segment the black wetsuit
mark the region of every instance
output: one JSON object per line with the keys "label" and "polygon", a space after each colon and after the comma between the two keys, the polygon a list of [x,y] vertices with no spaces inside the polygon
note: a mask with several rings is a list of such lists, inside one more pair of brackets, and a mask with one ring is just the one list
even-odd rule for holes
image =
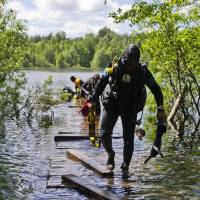
{"label": "black wetsuit", "polygon": [[[103,146],[110,155],[113,152],[111,136],[115,125],[119,116],[121,116],[123,131],[124,147],[123,151],[124,161],[128,166],[131,160],[134,148],[134,134],[135,128],[138,109],[139,103],[138,96],[145,85],[150,89],[154,96],[156,101],[157,105],[163,105],[163,96],[160,88],[150,71],[147,68],[147,67],[140,64],[138,68],[131,74],[126,71],[125,62],[122,57],[118,63],[118,65],[115,69],[111,75],[106,69],[100,80],[95,87],[94,92],[91,99],[95,100],[97,98],[104,92],[107,95],[103,95],[102,103],[104,107],[102,114],[101,131],[101,135]],[[103,91],[107,85],[111,86],[107,91]]]}
{"label": "black wetsuit", "polygon": [[[94,90],[94,88],[97,83],[98,82],[95,82],[93,78],[89,78],[89,79],[85,81],[83,85],[81,86],[81,90],[83,91],[85,95],[88,94],[88,95],[92,95],[92,94]],[[97,98],[95,98],[95,110],[96,116],[100,116],[101,111],[101,107],[99,97]]]}

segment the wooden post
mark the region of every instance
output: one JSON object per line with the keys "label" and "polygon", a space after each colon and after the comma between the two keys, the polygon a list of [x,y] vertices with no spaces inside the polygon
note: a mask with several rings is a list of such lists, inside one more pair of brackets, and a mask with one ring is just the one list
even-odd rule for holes
{"label": "wooden post", "polygon": [[180,132],[176,125],[175,121],[174,123],[174,118],[178,110],[178,109],[183,97],[183,94],[186,92],[184,92],[180,94],[179,95],[176,100],[172,109],[169,115],[168,116],[167,120],[168,124],[172,129],[172,130],[176,132],[177,135],[180,135]]}

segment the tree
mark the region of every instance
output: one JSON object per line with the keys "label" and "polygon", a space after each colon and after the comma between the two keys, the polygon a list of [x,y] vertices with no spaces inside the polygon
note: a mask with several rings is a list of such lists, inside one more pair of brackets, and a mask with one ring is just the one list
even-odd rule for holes
{"label": "tree", "polygon": [[26,36],[24,32],[24,27],[20,21],[16,19],[15,12],[6,8],[7,0],[1,0],[0,3],[0,116],[3,117],[7,116],[15,110],[17,106],[20,101],[20,91],[25,81],[24,76],[19,70],[22,65],[23,60],[24,56],[24,52],[26,47]]}
{"label": "tree", "polygon": [[55,50],[52,46],[48,45],[47,46],[44,51],[43,54],[44,52],[44,56],[47,61],[52,64],[55,64]]}
{"label": "tree", "polygon": [[58,68],[62,68],[61,69],[66,67],[65,64],[65,62],[64,57],[62,53],[61,53],[57,55],[56,58],[56,65]]}
{"label": "tree", "polygon": [[[91,33],[87,34],[83,37],[76,38],[70,39],[66,37],[64,32],[59,32],[54,35],[50,34],[47,36],[37,36],[29,38],[29,48],[26,52],[25,59],[23,66],[25,68],[35,68],[33,67],[42,68],[57,68],[61,66],[65,68],[72,67],[76,68],[78,67],[91,68],[91,63],[94,58],[96,50],[97,51],[103,48],[106,53],[106,56],[112,59],[115,55],[120,56],[131,40],[131,37],[126,35],[120,35],[112,31],[108,28],[104,27],[99,32],[97,36]],[[61,53],[64,56],[60,56]]]}
{"label": "tree", "polygon": [[55,39],[60,42],[61,41],[66,39],[66,33],[63,31],[59,32],[55,34]]}
{"label": "tree", "polygon": [[194,144],[199,142],[199,134],[198,129],[200,125],[200,85],[198,80],[200,80],[200,72],[199,68],[200,62],[199,58],[200,54],[200,38],[199,34],[200,30],[199,22],[200,18],[200,1],[185,1],[181,0],[177,1],[159,1],[155,0],[150,2],[139,0],[132,4],[131,9],[124,12],[120,9],[110,15],[114,18],[117,23],[126,21],[127,19],[133,26],[138,28],[138,39],[142,44],[142,50],[148,54],[150,65],[155,66],[150,68],[157,73],[157,79],[162,83],[166,104],[169,111],[178,97],[182,96],[181,100],[178,105],[175,116],[175,128],[181,138],[185,132],[190,133],[189,135],[190,143]]}
{"label": "tree", "polygon": [[114,32],[109,29],[110,28],[104,27],[103,28],[99,30],[98,35],[98,37],[104,37],[110,34],[114,34]]}
{"label": "tree", "polygon": [[111,60],[111,59],[104,49],[100,49],[96,50],[94,57],[91,63],[91,67],[94,68],[105,68]]}

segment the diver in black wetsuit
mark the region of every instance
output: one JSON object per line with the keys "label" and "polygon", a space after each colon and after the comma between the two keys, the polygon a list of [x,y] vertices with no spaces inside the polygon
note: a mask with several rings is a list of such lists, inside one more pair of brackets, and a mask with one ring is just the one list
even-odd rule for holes
{"label": "diver in black wetsuit", "polygon": [[[115,125],[119,116],[121,116],[123,131],[124,148],[123,149],[123,162],[121,167],[123,176],[128,176],[129,165],[131,161],[134,148],[134,134],[138,110],[139,105],[140,107],[141,100],[137,97],[141,95],[141,91],[144,90],[145,85],[150,89],[153,94],[156,101],[157,107],[157,120],[164,123],[166,120],[166,115],[163,106],[163,96],[160,88],[153,76],[146,66],[140,63],[140,52],[139,47],[133,44],[130,44],[124,53],[122,57],[117,60],[119,61],[114,61],[108,65],[100,80],[95,87],[93,94],[90,98],[91,102],[95,101],[101,95],[103,96],[102,101],[104,108],[102,112],[101,135],[102,143],[108,155],[107,165],[108,169],[114,169],[115,165],[114,159],[115,153],[112,147],[112,141],[111,136]],[[157,153],[154,152],[156,157]],[[162,135],[158,136],[161,137]]]}

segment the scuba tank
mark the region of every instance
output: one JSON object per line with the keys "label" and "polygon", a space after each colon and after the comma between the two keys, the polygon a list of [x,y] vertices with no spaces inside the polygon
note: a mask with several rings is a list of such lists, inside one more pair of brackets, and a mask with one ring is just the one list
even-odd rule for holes
{"label": "scuba tank", "polygon": [[93,145],[94,145],[99,148],[101,145],[101,139],[99,133],[96,133],[95,124],[96,119],[95,108],[95,104],[90,103],[88,100],[84,103],[84,104],[79,112],[81,112],[84,117],[88,117],[89,129],[89,138]]}
{"label": "scuba tank", "polygon": [[89,137],[91,142],[94,142],[95,140],[95,106],[92,104],[90,104],[88,116],[89,128]]}

